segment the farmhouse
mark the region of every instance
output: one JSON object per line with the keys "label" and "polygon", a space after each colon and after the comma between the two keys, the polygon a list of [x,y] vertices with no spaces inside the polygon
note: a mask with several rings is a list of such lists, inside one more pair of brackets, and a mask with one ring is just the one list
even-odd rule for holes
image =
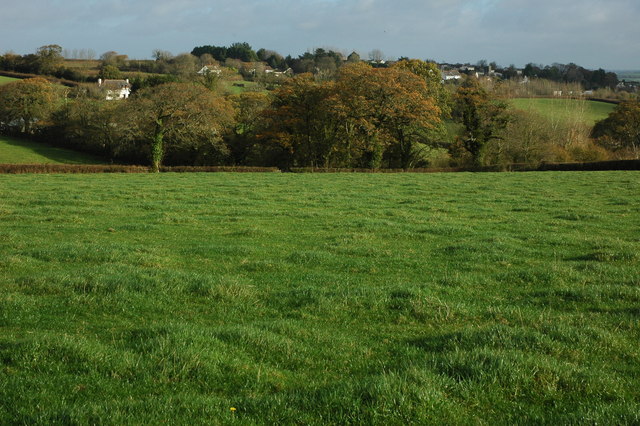
{"label": "farmhouse", "polygon": [[280,77],[289,76],[293,74],[293,70],[290,68],[284,71],[279,71],[275,70],[270,67],[267,67],[264,71],[265,74],[269,74],[274,76],[276,77]]}
{"label": "farmhouse", "polygon": [[215,75],[220,75],[222,71],[219,66],[211,64],[202,67],[197,73],[197,74],[202,75],[206,75],[210,73],[217,74]]}
{"label": "farmhouse", "polygon": [[445,81],[454,80],[458,80],[462,78],[462,75],[456,70],[452,70],[448,71],[441,71],[442,75],[442,80]]}
{"label": "farmhouse", "polygon": [[128,98],[131,92],[131,85],[128,79],[122,80],[98,79],[98,88],[105,90],[105,100],[115,100],[124,99]]}

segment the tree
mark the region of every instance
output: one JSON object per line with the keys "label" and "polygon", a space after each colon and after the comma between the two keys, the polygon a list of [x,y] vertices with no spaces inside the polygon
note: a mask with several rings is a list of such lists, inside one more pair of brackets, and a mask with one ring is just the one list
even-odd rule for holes
{"label": "tree", "polygon": [[231,45],[227,50],[226,55],[229,58],[238,59],[244,62],[254,62],[259,60],[256,54],[248,43],[242,43],[236,42]]}
{"label": "tree", "polygon": [[198,58],[188,53],[184,53],[179,55],[175,57],[170,61],[170,65],[171,73],[179,76],[186,77],[191,77],[195,76],[198,69]]}
{"label": "tree", "polygon": [[38,129],[47,124],[50,117],[62,98],[60,91],[45,79],[41,78],[33,78],[19,81],[0,86],[0,124],[7,129],[18,128],[21,133],[32,134]]}
{"label": "tree", "polygon": [[344,138],[349,143],[358,140],[364,150],[361,166],[373,168],[380,167],[383,156],[386,152],[389,162],[403,168],[411,166],[415,144],[422,139],[424,129],[432,129],[440,120],[441,111],[436,100],[431,94],[424,79],[409,71],[399,67],[385,68],[374,68],[364,63],[355,63],[341,68],[336,84],[336,92],[340,102],[335,107],[342,117],[343,129],[350,128]]}
{"label": "tree", "polygon": [[508,117],[506,113],[506,104],[492,99],[476,78],[468,77],[460,86],[454,96],[454,117],[464,126],[461,143],[465,150],[470,153],[475,164],[480,166],[482,158],[482,150],[489,141],[498,137],[498,132],[505,127],[508,122]]}
{"label": "tree", "polygon": [[347,60],[347,62],[352,63],[356,63],[361,61],[361,57],[360,56],[357,52],[353,51],[352,53],[348,55]]}
{"label": "tree", "polygon": [[384,53],[379,49],[373,49],[373,50],[369,52],[368,56],[369,56],[370,61],[377,63],[383,62],[384,58]]}
{"label": "tree", "polygon": [[223,135],[233,122],[233,110],[228,101],[215,95],[201,85],[186,83],[169,83],[141,90],[124,105],[123,112],[123,125],[128,126],[132,138],[147,143],[150,148],[152,170],[158,173],[167,149],[186,150],[196,154],[200,151],[200,157],[225,155],[227,150],[222,141]]}
{"label": "tree", "polygon": [[265,110],[266,129],[261,136],[261,140],[269,144],[272,152],[271,156],[281,167],[302,166],[326,166],[331,158],[333,144],[338,143],[338,138],[331,132],[333,123],[330,107],[328,101],[332,93],[333,83],[328,82],[322,83],[316,82],[312,75],[304,73],[288,80],[279,88],[275,91],[271,107]]}
{"label": "tree", "polygon": [[100,67],[100,71],[99,74],[100,78],[105,79],[120,79],[122,78],[122,74],[120,70],[119,70],[117,66],[109,64]]}
{"label": "tree", "polygon": [[615,151],[619,151],[628,150],[635,159],[640,158],[640,101],[627,101],[619,104],[609,115],[606,119],[597,122],[594,127],[591,135],[596,138],[600,144],[608,149]]}
{"label": "tree", "polygon": [[256,133],[262,121],[262,115],[264,111],[269,105],[270,100],[267,94],[260,92],[254,92],[248,91],[240,94],[231,96],[230,99],[233,104],[235,114],[234,118],[235,122],[233,134],[230,141],[230,145],[231,157],[234,164],[247,164],[252,160],[248,158],[256,138]]}
{"label": "tree", "polygon": [[159,49],[154,49],[152,53],[152,57],[157,61],[162,61],[166,62],[171,60],[174,56],[171,52]]}
{"label": "tree", "polygon": [[[75,149],[99,155],[113,159],[127,147],[122,142],[126,137],[123,126],[118,123],[118,110],[120,106],[118,102],[106,101],[104,97],[98,98],[79,90],[74,99],[69,102],[58,112],[54,114],[58,134],[54,136],[59,140],[64,140],[66,145]],[[140,158],[136,158],[128,152],[127,159],[143,160]]]}
{"label": "tree", "polygon": [[42,46],[38,48],[36,54],[39,60],[39,73],[51,75],[60,67],[63,59],[62,52],[62,47],[53,43],[52,45],[48,45]]}

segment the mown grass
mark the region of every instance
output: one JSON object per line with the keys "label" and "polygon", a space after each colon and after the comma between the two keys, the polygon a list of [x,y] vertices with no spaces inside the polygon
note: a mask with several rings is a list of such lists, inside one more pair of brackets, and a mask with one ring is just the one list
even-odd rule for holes
{"label": "mown grass", "polygon": [[338,174],[0,175],[0,418],[6,423],[213,424],[408,424],[581,423],[628,424],[640,422],[640,172],[539,173],[394,175]]}
{"label": "mown grass", "polygon": [[265,91],[264,87],[260,83],[251,81],[237,80],[223,80],[220,82],[220,86],[223,92],[234,95],[238,95],[244,92],[249,91]]}
{"label": "mown grass", "polygon": [[54,147],[44,143],[0,135],[0,164],[103,164],[105,161],[97,157],[62,148]]}
{"label": "mown grass", "polygon": [[595,122],[606,118],[611,111],[616,107],[613,104],[602,102],[560,98],[517,98],[509,101],[517,108],[527,111],[534,111],[555,122],[578,123],[593,126]]}
{"label": "mown grass", "polygon": [[16,81],[20,80],[19,79],[10,77],[2,76],[0,76],[0,85],[6,84],[9,83]]}

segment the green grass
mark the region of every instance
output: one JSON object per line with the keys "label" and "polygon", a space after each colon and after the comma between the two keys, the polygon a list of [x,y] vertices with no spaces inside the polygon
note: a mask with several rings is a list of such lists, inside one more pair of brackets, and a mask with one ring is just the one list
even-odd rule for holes
{"label": "green grass", "polygon": [[100,164],[105,162],[100,158],[71,150],[55,147],[42,143],[0,135],[0,164]]}
{"label": "green grass", "polygon": [[534,111],[549,119],[560,122],[581,123],[591,126],[597,121],[606,118],[611,111],[615,108],[615,105],[602,102],[567,99],[529,98],[511,99],[511,102],[516,108],[528,111]]}
{"label": "green grass", "polygon": [[20,80],[19,79],[10,77],[2,76],[0,76],[0,85],[6,84],[9,83],[16,81]]}
{"label": "green grass", "polygon": [[0,175],[0,419],[7,424],[222,424],[575,424],[638,424],[640,417],[640,172],[513,173],[509,174],[336,174]]}
{"label": "green grass", "polygon": [[265,89],[259,83],[250,81],[242,81],[224,80],[220,82],[220,86],[225,93],[236,95],[240,94],[246,91],[264,91]]}

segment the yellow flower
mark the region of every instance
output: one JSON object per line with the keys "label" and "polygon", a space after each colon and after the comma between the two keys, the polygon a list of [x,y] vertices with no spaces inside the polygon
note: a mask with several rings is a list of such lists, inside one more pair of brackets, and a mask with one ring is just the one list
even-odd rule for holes
{"label": "yellow flower", "polygon": [[234,407],[230,407],[230,411],[233,412],[237,411],[236,410],[236,408]]}

